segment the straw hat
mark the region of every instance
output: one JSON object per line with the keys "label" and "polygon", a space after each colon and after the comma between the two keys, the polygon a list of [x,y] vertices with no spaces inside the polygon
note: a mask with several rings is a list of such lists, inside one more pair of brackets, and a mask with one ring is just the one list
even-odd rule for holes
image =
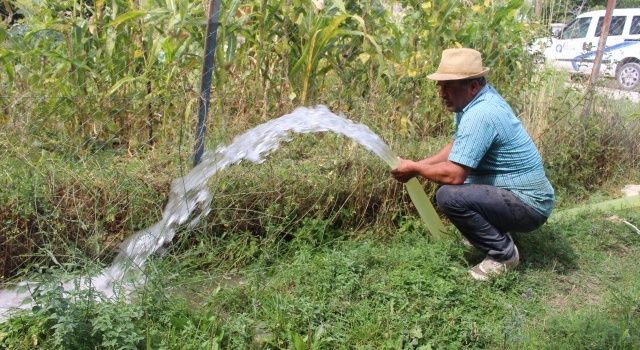
{"label": "straw hat", "polygon": [[455,48],[453,49],[446,49],[443,51],[441,61],[436,72],[427,76],[429,79],[438,81],[453,80],[458,80],[476,78],[486,76],[489,71],[489,68],[483,66],[480,52],[467,48]]}

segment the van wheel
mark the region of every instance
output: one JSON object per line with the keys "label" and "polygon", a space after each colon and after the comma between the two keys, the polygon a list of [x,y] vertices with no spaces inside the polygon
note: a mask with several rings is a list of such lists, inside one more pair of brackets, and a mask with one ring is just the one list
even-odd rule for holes
{"label": "van wheel", "polygon": [[616,77],[619,87],[624,90],[632,90],[636,88],[640,83],[640,64],[633,62],[629,62],[624,64],[617,70]]}

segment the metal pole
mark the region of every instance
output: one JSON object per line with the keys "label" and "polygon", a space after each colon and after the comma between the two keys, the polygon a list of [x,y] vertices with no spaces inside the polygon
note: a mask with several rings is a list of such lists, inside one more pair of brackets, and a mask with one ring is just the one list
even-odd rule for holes
{"label": "metal pole", "polygon": [[585,120],[589,117],[593,98],[595,81],[597,80],[601,65],[602,57],[609,31],[613,10],[616,4],[616,0],[608,0],[599,40],[592,70],[587,87],[587,94],[582,116]]}
{"label": "metal pole", "polygon": [[204,139],[206,132],[206,122],[208,111],[212,78],[212,74],[214,69],[214,63],[215,51],[217,43],[217,29],[219,24],[218,20],[220,11],[220,0],[211,0],[209,6],[207,29],[206,33],[201,83],[198,113],[198,123],[196,131],[196,143],[194,151],[194,166],[198,165],[204,152]]}

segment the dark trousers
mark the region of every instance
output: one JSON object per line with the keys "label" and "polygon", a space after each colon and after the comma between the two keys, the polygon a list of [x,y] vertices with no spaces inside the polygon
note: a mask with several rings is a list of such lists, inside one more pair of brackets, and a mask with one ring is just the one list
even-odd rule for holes
{"label": "dark trousers", "polygon": [[528,205],[524,203],[509,191],[488,185],[466,184],[462,185],[443,185],[436,191],[436,199],[439,208],[473,245],[491,257],[499,261],[509,260],[514,254],[514,244],[512,240],[506,233],[511,232],[526,232],[534,230],[543,224],[547,218]]}

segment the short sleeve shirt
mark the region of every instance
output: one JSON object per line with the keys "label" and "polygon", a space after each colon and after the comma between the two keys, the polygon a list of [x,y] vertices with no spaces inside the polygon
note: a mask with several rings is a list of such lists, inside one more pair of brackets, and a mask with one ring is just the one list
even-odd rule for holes
{"label": "short sleeve shirt", "polygon": [[547,217],[551,214],[555,201],[554,190],[545,174],[541,157],[534,143],[508,104],[497,92],[494,88],[487,84],[463,110],[455,115],[456,130],[451,151],[448,160],[466,166],[472,170],[464,183],[490,185],[509,190],[525,203]]}

